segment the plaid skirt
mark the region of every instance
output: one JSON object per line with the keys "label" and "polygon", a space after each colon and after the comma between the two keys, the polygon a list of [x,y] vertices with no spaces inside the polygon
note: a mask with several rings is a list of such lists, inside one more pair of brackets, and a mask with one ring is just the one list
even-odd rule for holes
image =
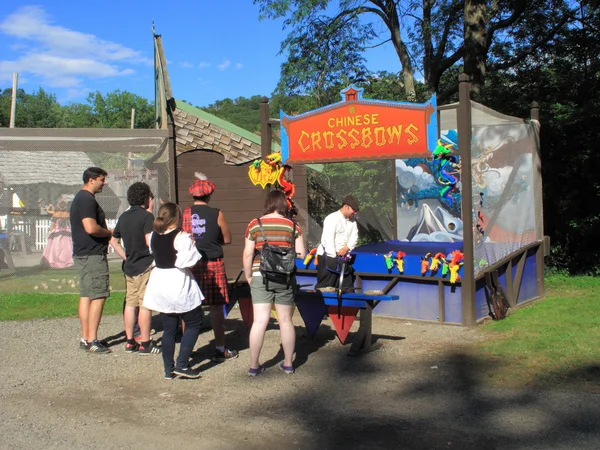
{"label": "plaid skirt", "polygon": [[221,305],[229,303],[229,297],[227,277],[223,260],[221,259],[214,261],[200,260],[191,270],[205,298],[202,305]]}

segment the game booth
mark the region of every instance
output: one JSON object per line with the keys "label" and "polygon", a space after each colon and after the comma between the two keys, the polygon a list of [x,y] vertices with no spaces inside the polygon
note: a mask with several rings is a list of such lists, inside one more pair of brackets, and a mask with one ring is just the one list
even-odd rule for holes
{"label": "game booth", "polygon": [[[373,314],[416,320],[471,326],[488,317],[502,319],[507,310],[544,296],[544,256],[549,244],[543,237],[541,171],[539,152],[539,108],[533,103],[529,121],[503,115],[470,100],[468,77],[459,77],[459,102],[438,107],[435,95],[423,104],[364,99],[362,89],[350,86],[341,92],[341,101],[320,109],[293,116],[281,112],[279,120],[268,118],[268,104],[263,105],[263,160],[257,160],[248,170],[253,184],[281,188],[293,203],[293,184],[289,175],[295,166],[311,166],[342,162],[386,160],[394,168],[386,195],[393,203],[392,238],[359,246],[354,251],[355,289],[316,290],[315,242],[309,242],[309,255],[297,264],[297,307],[311,336],[315,334],[324,316],[328,314],[341,342],[345,343],[351,325],[360,311],[360,326],[354,337],[350,355],[372,350],[371,323]],[[270,126],[279,123],[281,135],[281,151],[272,152]],[[358,222],[369,221],[369,214],[363,219],[361,206]],[[373,220],[381,220],[377,211],[371,211]]]}

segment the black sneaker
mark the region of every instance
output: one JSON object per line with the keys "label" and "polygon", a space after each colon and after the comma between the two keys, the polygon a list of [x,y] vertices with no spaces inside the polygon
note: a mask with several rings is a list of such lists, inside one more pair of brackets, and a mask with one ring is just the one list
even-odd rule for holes
{"label": "black sneaker", "polygon": [[177,376],[184,378],[195,379],[200,378],[200,371],[189,368],[185,369],[175,367],[172,373]]}
{"label": "black sneaker", "polygon": [[139,344],[139,348],[138,353],[141,355],[159,354],[163,351],[152,341],[148,341],[150,342],[145,345],[145,347],[143,343]]}
{"label": "black sneaker", "polygon": [[164,379],[169,380],[173,380],[175,378],[175,374],[174,376],[173,372],[165,372],[164,377]]}
{"label": "black sneaker", "polygon": [[93,353],[106,354],[111,353],[111,350],[107,347],[103,345],[102,344],[99,340],[95,340],[86,344],[88,346],[87,350],[89,353]]}
{"label": "black sneaker", "polygon": [[237,351],[236,350],[232,350],[226,349],[223,351],[216,349],[213,358],[213,362],[219,363],[227,361],[232,359],[236,359],[239,356]]}
{"label": "black sneaker", "polygon": [[[86,351],[89,349],[89,345],[90,345],[87,341],[82,338],[81,337],[79,344],[79,348]],[[100,344],[104,346],[104,347],[108,347],[109,345],[107,341],[105,340],[99,340]]]}

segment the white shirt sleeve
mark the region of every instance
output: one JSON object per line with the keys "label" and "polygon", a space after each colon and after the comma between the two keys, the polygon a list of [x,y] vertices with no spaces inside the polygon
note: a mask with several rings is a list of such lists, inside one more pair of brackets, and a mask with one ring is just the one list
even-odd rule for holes
{"label": "white shirt sleeve", "polygon": [[354,250],[358,242],[358,229],[357,224],[354,220],[354,222],[350,222],[350,237],[349,237],[347,245],[350,250]]}
{"label": "white shirt sleeve", "polygon": [[188,268],[193,266],[202,258],[196,247],[194,242],[188,233],[181,231],[175,238],[174,243],[174,247],[177,252],[177,257],[175,263],[175,267],[180,268]]}
{"label": "white shirt sleeve", "polygon": [[[151,233],[150,231],[150,236],[148,240],[148,242],[151,242],[152,240],[152,236],[153,238],[154,231],[152,231]],[[153,254],[152,247],[151,245],[148,246],[149,250],[149,253],[152,254]],[[154,265],[154,259],[153,261],[153,267]]]}
{"label": "white shirt sleeve", "polygon": [[317,250],[317,255],[321,255],[326,253],[330,256],[335,256],[336,252],[335,247],[336,219],[334,214],[329,214],[325,219],[323,223],[323,229],[321,239],[321,245]]}

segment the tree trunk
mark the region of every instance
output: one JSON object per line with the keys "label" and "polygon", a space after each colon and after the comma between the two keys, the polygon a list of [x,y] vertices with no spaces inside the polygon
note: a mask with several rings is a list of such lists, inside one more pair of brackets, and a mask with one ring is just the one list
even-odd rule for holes
{"label": "tree trunk", "polygon": [[465,0],[464,5],[464,72],[470,77],[471,83],[471,88],[474,93],[479,93],[483,87],[486,73],[487,45],[487,30],[486,7],[485,0]]}
{"label": "tree trunk", "polygon": [[387,24],[391,34],[391,40],[400,60],[402,68],[402,75],[404,86],[404,88],[408,101],[416,101],[416,95],[414,79],[414,74],[409,54],[406,46],[402,39],[400,29],[400,25],[396,8],[394,3],[392,1],[384,12],[388,18]]}

